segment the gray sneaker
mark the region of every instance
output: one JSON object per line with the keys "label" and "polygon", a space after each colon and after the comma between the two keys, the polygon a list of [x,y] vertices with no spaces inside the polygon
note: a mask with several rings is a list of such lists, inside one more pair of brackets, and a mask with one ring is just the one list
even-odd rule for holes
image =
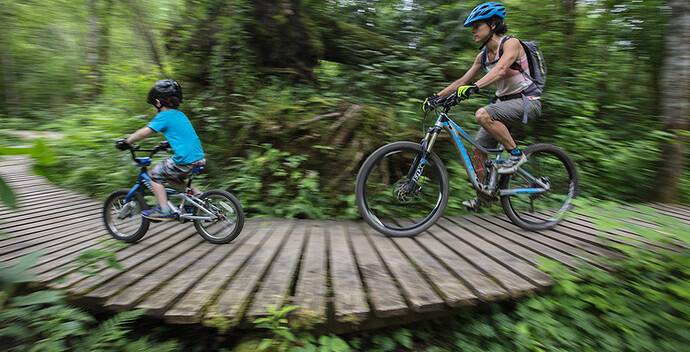
{"label": "gray sneaker", "polygon": [[465,201],[462,202],[462,205],[466,207],[468,211],[469,211],[477,213],[479,210],[480,206],[480,202],[478,198],[478,197],[473,198],[473,199]]}
{"label": "gray sneaker", "polygon": [[515,172],[522,165],[526,163],[527,159],[526,155],[523,152],[519,155],[510,155],[507,159],[502,162],[501,166],[498,170],[498,174],[510,174]]}

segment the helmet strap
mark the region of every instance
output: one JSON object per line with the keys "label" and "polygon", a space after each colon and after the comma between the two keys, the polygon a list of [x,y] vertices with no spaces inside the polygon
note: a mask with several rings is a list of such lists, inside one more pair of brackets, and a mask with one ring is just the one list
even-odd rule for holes
{"label": "helmet strap", "polygon": [[482,50],[486,45],[493,37],[495,29],[497,26],[496,27],[492,27],[492,23],[488,23],[487,21],[487,25],[489,26],[490,30],[490,34],[488,37],[479,48],[478,50]]}
{"label": "helmet strap", "polygon": [[479,48],[479,50],[482,50],[486,45],[492,38],[494,34],[493,30],[491,30],[490,36],[488,38]]}

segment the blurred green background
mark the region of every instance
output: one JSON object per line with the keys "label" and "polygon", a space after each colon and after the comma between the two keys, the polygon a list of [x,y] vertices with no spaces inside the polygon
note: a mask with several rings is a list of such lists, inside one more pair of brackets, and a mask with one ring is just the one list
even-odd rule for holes
{"label": "blurred green background", "polygon": [[[464,20],[478,1],[349,0],[121,0],[0,0],[0,130],[56,131],[65,136],[40,142],[39,171],[63,186],[101,199],[115,189],[133,185],[137,172],[128,155],[113,148],[113,142],[146,124],[156,113],[144,100],[153,81],[170,77],[182,83],[185,100],[180,109],[188,115],[202,140],[209,162],[202,184],[235,192],[250,216],[315,218],[356,217],[353,192],[355,175],[366,156],[385,143],[398,140],[419,140],[424,134],[420,102],[462,75],[478,53],[469,28],[463,28]],[[583,196],[634,202],[690,202],[690,170],[686,164],[690,62],[688,53],[687,4],[677,0],[614,1],[506,0],[508,34],[539,42],[549,68],[541,118],[535,125],[522,127],[512,132],[522,147],[536,142],[553,143],[568,151],[578,164]],[[477,128],[473,111],[489,102],[483,95],[454,108],[451,116],[473,135]],[[455,180],[466,178],[449,143],[437,143],[436,152],[441,154]],[[461,201],[473,196],[468,182],[454,182],[449,212],[462,212]],[[0,133],[0,147],[21,144],[16,138]],[[151,138],[142,145],[155,145],[163,135]]]}

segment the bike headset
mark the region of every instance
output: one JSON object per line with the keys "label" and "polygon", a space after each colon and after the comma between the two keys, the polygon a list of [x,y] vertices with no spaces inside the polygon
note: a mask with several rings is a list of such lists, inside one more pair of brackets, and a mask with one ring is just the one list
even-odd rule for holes
{"label": "bike headset", "polygon": [[[175,81],[171,79],[164,79],[156,82],[149,91],[146,102],[154,106],[160,112],[161,107],[168,107],[173,109],[177,109],[183,100],[182,89],[180,85]],[[156,98],[160,101],[160,106],[156,106],[155,103]]]}
{"label": "bike headset", "polygon": [[[490,34],[485,42],[480,46],[479,50],[482,50],[493,36],[494,33],[502,31],[505,33],[505,25],[501,22],[506,16],[506,12],[505,8],[501,3],[495,2],[487,2],[474,8],[464,23],[464,27],[468,27],[472,26],[472,23],[485,19],[490,29]],[[494,20],[499,22],[495,29],[491,26]]]}

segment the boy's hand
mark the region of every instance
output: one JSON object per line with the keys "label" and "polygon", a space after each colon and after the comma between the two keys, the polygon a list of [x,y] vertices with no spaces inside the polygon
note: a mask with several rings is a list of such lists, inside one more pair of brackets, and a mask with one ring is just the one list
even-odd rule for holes
{"label": "boy's hand", "polygon": [[460,100],[468,99],[470,95],[471,94],[480,92],[479,91],[479,89],[476,84],[471,84],[473,85],[461,86],[458,89],[457,95]]}
{"label": "boy's hand", "polygon": [[130,145],[125,142],[125,139],[120,139],[115,142],[115,147],[120,150],[122,151],[126,150],[130,148]]}

